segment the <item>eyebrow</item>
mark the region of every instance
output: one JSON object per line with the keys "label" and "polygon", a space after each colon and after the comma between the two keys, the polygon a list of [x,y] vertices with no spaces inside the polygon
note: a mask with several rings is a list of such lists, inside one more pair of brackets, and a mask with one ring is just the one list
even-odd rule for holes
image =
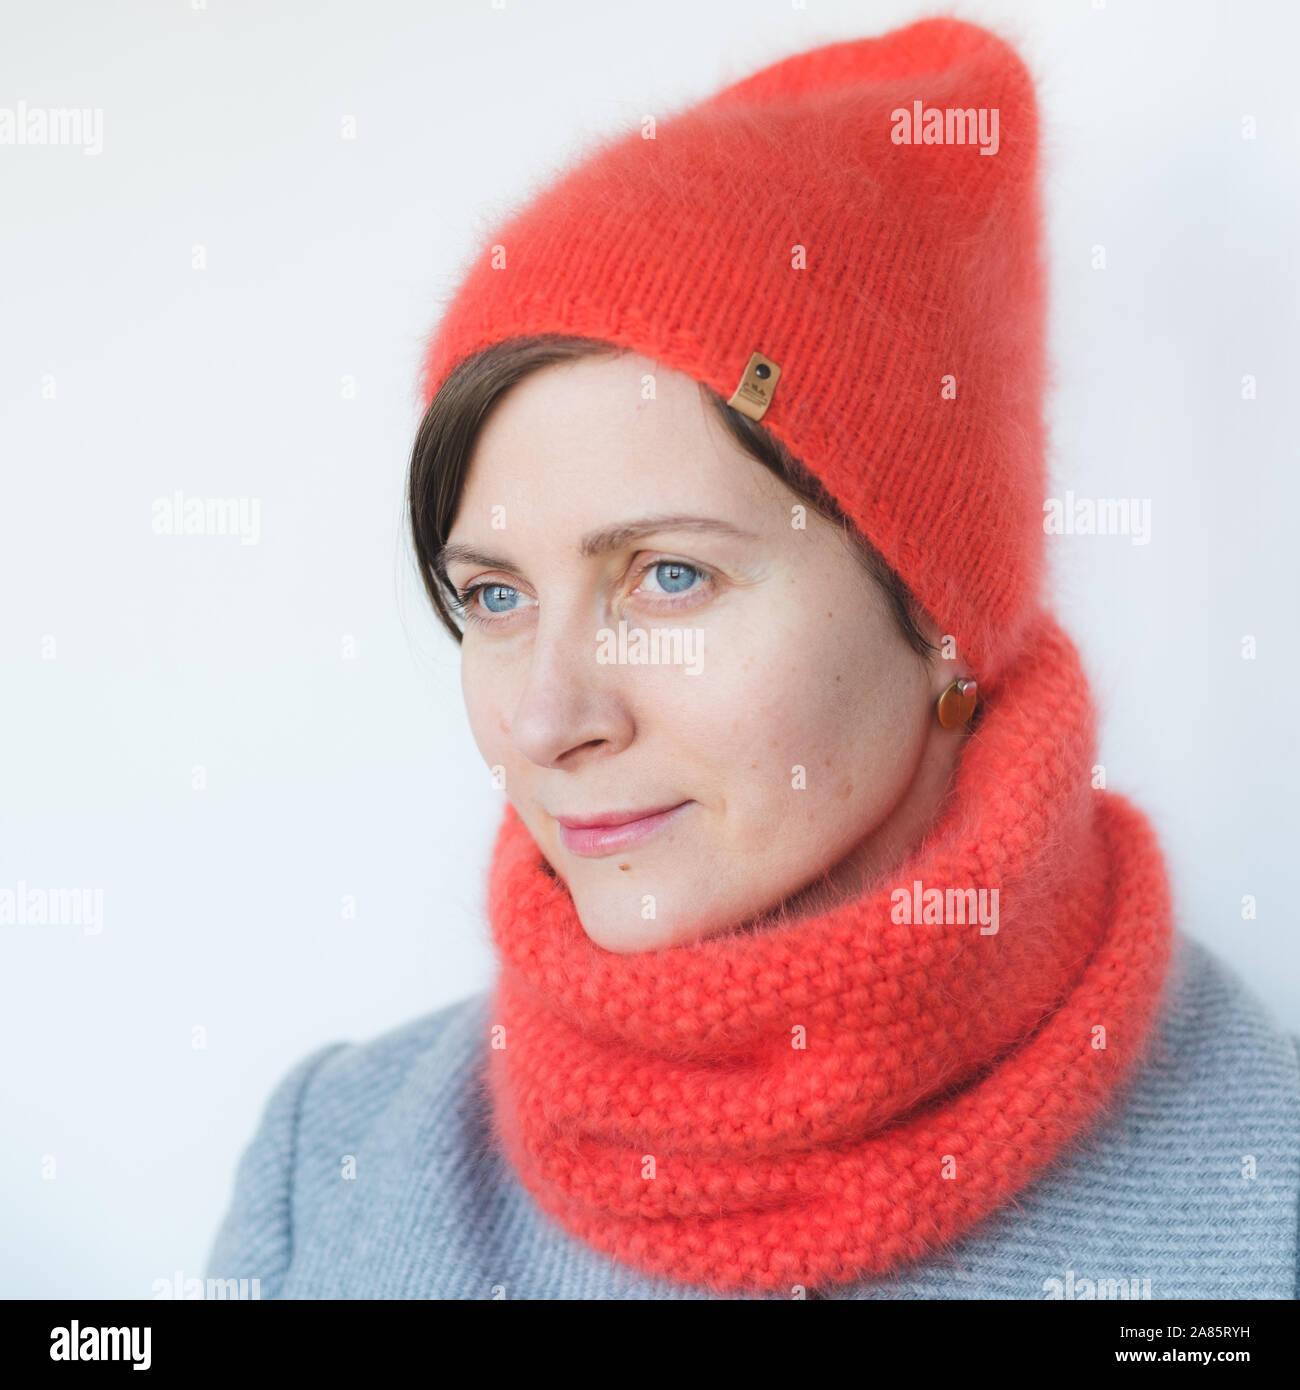
{"label": "eyebrow", "polygon": [[[605,527],[586,533],[579,542],[578,551],[583,558],[590,558],[616,551],[646,535],[666,531],[708,532],[746,539],[756,539],[755,535],[720,519],[672,514],[645,517]],[[445,572],[447,566],[456,562],[515,571],[516,566],[506,558],[493,556],[464,543],[447,542],[442,545],[434,556],[434,569]]]}

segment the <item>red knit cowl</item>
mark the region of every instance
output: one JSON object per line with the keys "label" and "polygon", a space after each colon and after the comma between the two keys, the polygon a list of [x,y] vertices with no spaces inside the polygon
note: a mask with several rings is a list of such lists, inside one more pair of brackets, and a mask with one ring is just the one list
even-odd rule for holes
{"label": "red knit cowl", "polygon": [[[589,1245],[647,1273],[728,1293],[793,1292],[874,1277],[943,1249],[1007,1202],[1082,1138],[1119,1098],[1150,1038],[1171,948],[1171,899],[1161,851],[1145,816],[1121,796],[1096,786],[1094,710],[1076,649],[1052,616],[1042,612],[964,744],[950,796],[928,836],[904,864],[855,900],[823,914],[630,956],[607,952],[584,934],[568,889],[552,874],[525,825],[508,803],[490,866],[489,915],[501,965],[493,1009],[489,1075],[496,1132],[516,1173],[544,1211]],[[997,889],[996,932],[972,909]]]}

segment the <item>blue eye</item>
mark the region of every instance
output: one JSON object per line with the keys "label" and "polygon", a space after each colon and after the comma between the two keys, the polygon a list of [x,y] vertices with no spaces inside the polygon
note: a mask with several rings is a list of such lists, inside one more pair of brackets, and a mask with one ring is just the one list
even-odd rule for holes
{"label": "blue eye", "polygon": [[[469,585],[464,591],[454,591],[452,606],[467,622],[480,626],[496,626],[493,619],[509,617],[514,613],[536,605],[537,601],[513,586],[498,582],[488,581]],[[712,592],[716,583],[710,572],[681,560],[663,560],[648,564],[639,571],[638,590],[668,598],[689,595],[692,602]],[[674,605],[658,604],[654,611],[662,611]]]}
{"label": "blue eye", "polygon": [[[491,613],[503,617],[516,609],[522,596],[514,587],[491,582],[472,585],[455,596],[453,603],[454,609],[469,622],[480,626],[492,623]],[[483,596],[483,608],[479,602],[479,595]]]}
{"label": "blue eye", "polygon": [[[518,598],[518,591],[508,586],[493,584],[481,586],[484,605],[489,612],[500,613],[511,611]],[[497,602],[502,602],[501,608],[496,606]]]}
{"label": "blue eye", "polygon": [[681,593],[692,587],[693,583],[701,577],[701,572],[694,567],[681,562],[665,561],[656,564],[651,571],[655,576],[660,589],[666,593]]}

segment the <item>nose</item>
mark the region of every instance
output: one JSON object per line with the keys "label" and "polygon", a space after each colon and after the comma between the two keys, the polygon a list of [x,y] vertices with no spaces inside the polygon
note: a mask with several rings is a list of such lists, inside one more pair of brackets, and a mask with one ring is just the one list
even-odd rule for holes
{"label": "nose", "polygon": [[562,612],[553,607],[548,611],[540,611],[528,659],[528,672],[511,721],[511,738],[523,754],[537,766],[570,770],[592,758],[612,755],[628,745],[635,733],[635,722],[619,666],[597,662],[599,624],[582,611]]}

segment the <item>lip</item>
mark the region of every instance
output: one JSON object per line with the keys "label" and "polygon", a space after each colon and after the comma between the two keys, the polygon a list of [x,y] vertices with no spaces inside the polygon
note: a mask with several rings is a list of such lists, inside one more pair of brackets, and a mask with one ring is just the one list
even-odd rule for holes
{"label": "lip", "polygon": [[667,807],[638,810],[611,812],[589,817],[555,817],[560,829],[560,838],[566,849],[581,857],[598,857],[616,852],[653,834],[678,816],[692,802],[684,801]]}

